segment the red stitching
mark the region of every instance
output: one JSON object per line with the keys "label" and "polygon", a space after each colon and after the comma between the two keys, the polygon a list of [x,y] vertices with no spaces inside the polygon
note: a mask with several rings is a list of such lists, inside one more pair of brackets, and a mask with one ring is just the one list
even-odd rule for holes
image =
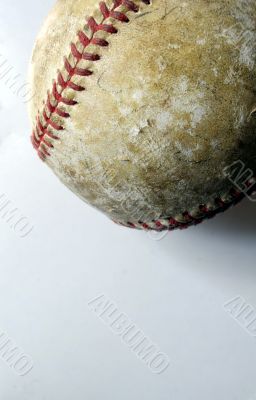
{"label": "red stitching", "polygon": [[[153,220],[149,222],[145,222],[141,221],[131,223],[130,221],[126,223],[122,222],[114,221],[116,223],[123,226],[128,227],[135,229],[152,230],[160,231],[167,230],[171,231],[177,229],[186,229],[193,225],[197,225],[201,223],[206,219],[210,219],[214,217],[218,214],[224,211],[237,204],[245,198],[245,194],[233,188],[231,188],[229,192],[229,196],[231,196],[231,200],[224,200],[220,197],[216,198],[214,203],[214,207],[209,208],[205,205],[200,205],[196,213],[197,217],[193,217],[190,212],[187,211],[182,214],[183,222],[181,222],[176,219],[172,217],[164,217],[158,220]],[[254,179],[255,183],[252,187],[252,181],[248,181],[246,185],[251,188],[248,192],[249,195],[255,192],[256,188],[256,176]]]}
{"label": "red stitching", "polygon": [[[132,0],[113,0],[113,4],[110,10],[104,1],[99,3],[99,8],[102,15],[102,21],[98,24],[93,17],[88,18],[86,27],[90,29],[91,33],[91,37],[87,36],[84,31],[80,30],[77,35],[79,43],[84,47],[80,52],[75,43],[71,43],[71,51],[70,56],[73,56],[75,60],[75,65],[70,64],[69,57],[64,57],[64,69],[68,75],[66,81],[62,72],[58,70],[57,75],[57,79],[54,80],[52,90],[47,92],[47,98],[42,113],[38,112],[35,129],[32,134],[31,140],[34,147],[37,151],[39,156],[43,161],[50,156],[49,150],[55,146],[47,138],[58,141],[59,137],[50,130],[54,130],[57,133],[64,130],[64,126],[54,121],[54,115],[58,116],[64,119],[70,118],[70,114],[61,108],[61,105],[72,106],[77,105],[77,101],[68,98],[64,96],[64,91],[68,88],[76,92],[84,91],[86,87],[76,84],[71,80],[76,76],[88,77],[94,72],[86,68],[79,68],[80,61],[85,60],[95,62],[100,60],[100,55],[86,52],[86,48],[91,44],[102,47],[108,46],[108,42],[104,39],[95,37],[95,33],[101,31],[111,34],[116,34],[119,30],[111,23],[106,23],[109,18],[113,19],[122,23],[126,23],[130,21],[126,13],[130,11],[135,12],[139,12],[139,8]],[[150,0],[139,0],[143,3],[149,5]],[[122,5],[126,10],[121,12],[117,9]]]}

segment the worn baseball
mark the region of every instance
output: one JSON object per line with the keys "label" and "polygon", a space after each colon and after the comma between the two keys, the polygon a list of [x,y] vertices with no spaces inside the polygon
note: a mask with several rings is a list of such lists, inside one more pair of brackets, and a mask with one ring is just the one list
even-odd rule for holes
{"label": "worn baseball", "polygon": [[[82,199],[103,212],[119,224],[136,228],[157,230],[183,228],[200,222],[235,204],[253,190],[255,184],[256,152],[256,0],[110,0],[100,3],[96,0],[58,0],[45,22],[36,42],[31,62],[30,77],[35,94],[29,107],[33,126],[32,142],[39,156],[70,189]],[[229,166],[240,166],[238,175],[226,173]]]}

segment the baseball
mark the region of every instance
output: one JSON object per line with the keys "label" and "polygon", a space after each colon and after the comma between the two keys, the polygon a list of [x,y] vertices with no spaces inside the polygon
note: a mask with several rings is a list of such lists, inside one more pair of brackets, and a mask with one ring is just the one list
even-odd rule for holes
{"label": "baseball", "polygon": [[103,212],[119,225],[148,230],[171,230],[196,224],[227,209],[255,190],[256,172],[256,0],[109,0],[100,2],[96,0],[58,0],[45,22],[36,41],[30,67],[30,80],[35,94],[30,104],[30,115],[33,127],[32,143],[42,161],[48,165],[64,184],[85,201]]}

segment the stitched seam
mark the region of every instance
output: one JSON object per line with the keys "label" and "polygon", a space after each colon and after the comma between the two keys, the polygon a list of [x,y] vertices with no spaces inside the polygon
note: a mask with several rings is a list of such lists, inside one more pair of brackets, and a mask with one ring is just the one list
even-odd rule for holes
{"label": "stitched seam", "polygon": [[[47,98],[42,112],[37,114],[35,128],[32,133],[31,139],[33,146],[37,151],[40,158],[44,161],[50,156],[50,149],[54,148],[54,141],[60,139],[59,133],[64,130],[64,120],[72,116],[66,111],[65,106],[74,106],[78,104],[76,100],[66,97],[64,93],[66,89],[71,90],[74,94],[85,90],[85,86],[77,84],[71,80],[75,77],[88,77],[94,72],[87,68],[80,68],[80,63],[83,61],[97,62],[101,57],[97,54],[85,52],[89,45],[93,45],[101,47],[107,47],[109,43],[103,38],[97,37],[97,32],[102,32],[106,34],[116,34],[118,30],[113,23],[106,22],[117,21],[123,23],[129,23],[128,12],[133,12],[135,13],[139,11],[139,7],[134,1],[128,0],[112,0],[112,7],[108,7],[104,1],[99,3],[99,9],[103,19],[98,23],[93,16],[89,17],[83,30],[78,31],[78,40],[77,44],[71,43],[71,51],[68,57],[64,57],[64,67],[63,71],[58,70],[57,78],[54,80],[52,90],[47,92]],[[139,0],[138,3],[150,4],[150,0]],[[74,66],[70,60],[73,56],[74,60]],[[67,79],[64,76],[64,72],[68,74]],[[89,29],[90,37],[86,34]],[[81,51],[78,45],[82,45]]]}
{"label": "stitched seam", "polygon": [[[232,188],[226,196],[216,198],[213,204],[201,205],[196,209],[192,211],[186,211],[179,216],[175,217],[164,217],[157,220],[146,221],[128,222],[122,223],[124,222],[114,221],[114,222],[122,226],[129,227],[134,229],[151,230],[162,231],[166,230],[185,229],[193,225],[197,225],[201,223],[206,219],[210,219],[214,217],[218,214],[225,211],[231,207],[237,204],[245,198],[245,193]],[[250,189],[247,194],[250,195],[256,191],[256,176],[246,182],[246,186]],[[228,199],[225,197],[229,197]]]}

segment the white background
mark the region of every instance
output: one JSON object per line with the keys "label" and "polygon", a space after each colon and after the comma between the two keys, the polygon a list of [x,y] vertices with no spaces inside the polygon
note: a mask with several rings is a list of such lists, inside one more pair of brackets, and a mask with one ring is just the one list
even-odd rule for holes
{"label": "white background", "polygon": [[[145,233],[116,226],[104,216],[87,206],[66,189],[38,158],[30,143],[30,128],[25,104],[20,96],[15,96],[2,79],[0,83],[0,195],[5,194],[35,228],[28,237],[21,239],[5,221],[0,218],[0,331],[4,331],[34,360],[34,368],[27,376],[19,377],[0,357],[0,400],[85,400],[142,400],[256,400],[256,339],[249,335],[223,308],[224,303],[239,295],[256,308],[256,267],[255,228],[256,204],[246,200],[240,205],[225,214],[194,228],[168,234],[163,240],[155,241]],[[36,34],[54,1],[0,0],[0,53],[26,81],[29,58]],[[103,292],[134,322],[169,356],[171,363],[166,372],[155,376],[88,307],[88,302]]]}

